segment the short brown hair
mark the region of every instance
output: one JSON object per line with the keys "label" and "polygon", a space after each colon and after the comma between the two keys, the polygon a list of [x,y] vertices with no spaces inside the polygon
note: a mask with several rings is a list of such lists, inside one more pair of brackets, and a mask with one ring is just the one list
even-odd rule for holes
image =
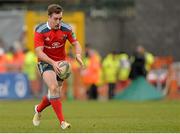
{"label": "short brown hair", "polygon": [[56,4],[52,4],[48,6],[48,15],[50,16],[54,13],[58,14],[63,11],[63,9],[60,5]]}

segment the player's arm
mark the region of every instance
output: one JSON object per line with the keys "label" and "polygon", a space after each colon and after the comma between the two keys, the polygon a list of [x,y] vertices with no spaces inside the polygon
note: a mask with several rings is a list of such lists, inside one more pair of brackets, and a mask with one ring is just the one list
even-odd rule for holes
{"label": "player's arm", "polygon": [[43,46],[38,46],[40,47],[35,48],[35,51],[37,56],[40,60],[48,63],[52,65],[52,63],[53,65],[55,61],[48,57],[43,51]]}
{"label": "player's arm", "polygon": [[35,48],[35,52],[37,56],[40,60],[48,63],[52,65],[54,69],[54,70],[56,73],[60,73],[60,69],[58,65],[58,62],[57,62],[53,60],[49,57],[43,52],[44,45],[44,41],[43,36],[41,33],[35,32],[34,41]]}
{"label": "player's arm", "polygon": [[84,64],[82,58],[82,49],[79,42],[77,41],[73,42],[72,44],[75,48],[76,59],[79,64],[80,64],[82,68],[84,68]]}
{"label": "player's arm", "polygon": [[82,49],[80,45],[80,44],[76,38],[76,37],[75,33],[71,30],[72,31],[68,32],[68,39],[72,45],[73,46],[75,47],[75,51],[77,63],[78,62],[82,68],[84,68],[84,64],[82,58]]}
{"label": "player's arm", "polygon": [[37,56],[40,60],[48,63],[52,65],[54,69],[54,70],[57,74],[60,73],[60,69],[58,65],[58,62],[55,61],[48,57],[43,51],[43,46],[40,46],[36,48],[35,51]]}

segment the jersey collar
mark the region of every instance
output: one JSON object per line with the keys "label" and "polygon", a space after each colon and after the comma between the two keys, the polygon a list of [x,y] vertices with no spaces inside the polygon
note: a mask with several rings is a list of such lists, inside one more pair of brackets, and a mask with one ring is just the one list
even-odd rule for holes
{"label": "jersey collar", "polygon": [[[48,23],[49,22],[46,23],[49,30],[51,30],[51,28]],[[59,30],[61,28],[61,24],[63,23],[60,23]]]}
{"label": "jersey collar", "polygon": [[51,28],[48,23],[49,22],[46,23],[49,30],[51,30]]}

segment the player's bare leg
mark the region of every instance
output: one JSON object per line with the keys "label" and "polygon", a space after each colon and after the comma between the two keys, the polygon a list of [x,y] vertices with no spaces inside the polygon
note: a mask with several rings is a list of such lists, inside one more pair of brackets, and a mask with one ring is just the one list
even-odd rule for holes
{"label": "player's bare leg", "polygon": [[43,78],[48,87],[49,91],[48,97],[52,107],[54,111],[55,112],[60,124],[62,129],[70,128],[70,124],[65,121],[64,118],[62,111],[62,104],[60,100],[60,91],[62,86],[62,82],[59,86],[57,79],[56,78],[56,73],[53,71],[50,70],[45,72],[44,71]]}

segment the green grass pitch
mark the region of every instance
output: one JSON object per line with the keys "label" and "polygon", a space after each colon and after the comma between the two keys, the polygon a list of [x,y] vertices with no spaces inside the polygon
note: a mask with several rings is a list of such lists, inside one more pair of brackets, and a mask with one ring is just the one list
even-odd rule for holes
{"label": "green grass pitch", "polygon": [[40,126],[36,127],[32,126],[32,119],[34,112],[34,105],[41,101],[39,100],[24,100],[14,101],[0,100],[0,133],[8,132],[10,133],[14,132],[21,133],[19,132],[30,133],[39,133],[37,132],[47,133],[49,132],[54,133],[69,132],[67,133],[80,132],[78,133],[85,132],[98,132],[96,133],[103,132],[101,133],[117,132],[121,133],[128,132],[132,132],[136,133],[143,132],[147,133],[152,132],[169,132],[167,133],[176,132],[180,132],[180,101],[176,100],[176,101],[163,100],[161,101],[139,102],[108,101],[63,101],[63,109],[66,120],[72,124],[72,128],[67,130],[61,130],[58,123],[56,116],[51,107],[46,108],[42,115],[42,120]]}

